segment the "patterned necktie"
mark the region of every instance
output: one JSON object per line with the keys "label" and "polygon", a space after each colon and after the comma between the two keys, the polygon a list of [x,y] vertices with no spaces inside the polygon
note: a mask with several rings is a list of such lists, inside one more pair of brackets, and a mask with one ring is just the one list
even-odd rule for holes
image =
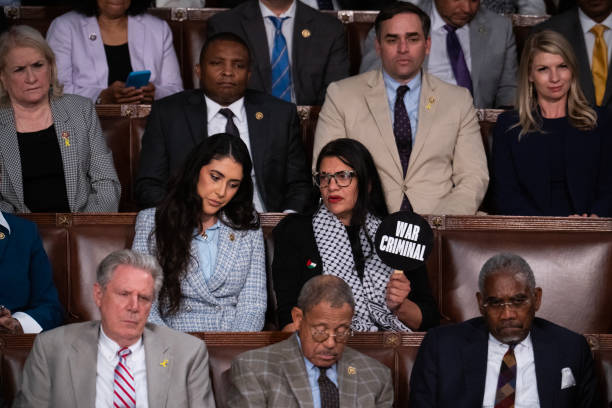
{"label": "patterned necktie", "polygon": [[609,28],[601,24],[595,24],[589,31],[595,35],[595,40],[593,49],[592,64],[592,70],[593,82],[595,91],[596,105],[601,107],[605,93],[608,71],[608,63],[607,46],[603,36],[604,32]]}
{"label": "patterned necktie", "polygon": [[233,112],[228,108],[223,108],[219,110],[219,114],[220,113],[227,118],[226,129],[225,127],[225,132],[231,135],[238,137],[240,137],[240,134],[233,120],[233,116],[234,116]]}
{"label": "patterned necktie", "polygon": [[319,10],[334,10],[332,0],[317,0]]}
{"label": "patterned necktie", "polygon": [[127,356],[131,354],[131,350],[127,347],[123,347],[118,351],[119,361],[114,371],[114,384],[113,407],[120,408],[134,408],[136,405],[135,381],[127,366],[126,361]]}
{"label": "patterned necktie", "polygon": [[447,31],[447,40],[446,42],[447,52],[451,65],[455,79],[458,85],[466,88],[473,94],[472,82],[469,70],[468,69],[463,51],[460,43],[455,31],[458,28],[448,25],[443,26]]}
{"label": "patterned necktie", "polygon": [[[410,121],[404,102],[404,96],[409,91],[409,87],[405,85],[402,85],[397,88],[396,99],[394,107],[394,120],[393,129],[403,171],[403,176],[405,177],[412,148],[412,133]],[[400,211],[412,211],[412,208],[406,195],[404,193]]]}
{"label": "patterned necktie", "polygon": [[511,345],[503,357],[499,374],[494,408],[514,408],[515,396],[517,367],[514,352],[514,345]]}
{"label": "patterned necktie", "polygon": [[278,98],[291,102],[291,75],[287,43],[281,29],[283,22],[290,17],[281,18],[272,16],[268,16],[274,25],[275,29],[274,45],[271,60],[272,82],[272,95]]}
{"label": "patterned necktie", "polygon": [[321,408],[339,408],[339,393],[337,388],[335,384],[327,377],[325,373],[327,369],[326,367],[319,367],[320,373],[318,380],[320,394],[321,404]]}

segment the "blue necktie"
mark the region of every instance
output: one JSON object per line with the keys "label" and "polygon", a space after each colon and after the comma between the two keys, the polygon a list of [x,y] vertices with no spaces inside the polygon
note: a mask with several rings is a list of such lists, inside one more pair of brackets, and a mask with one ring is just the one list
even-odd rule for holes
{"label": "blue necktie", "polygon": [[455,31],[458,28],[447,25],[443,26],[448,31],[446,45],[448,55],[457,85],[467,88],[473,96],[472,81],[461,45]]}
{"label": "blue necktie", "polygon": [[267,16],[275,26],[274,48],[273,49],[271,61],[272,79],[272,95],[278,98],[291,102],[291,75],[287,43],[285,38],[281,30],[283,22],[290,17],[279,18],[272,16]]}

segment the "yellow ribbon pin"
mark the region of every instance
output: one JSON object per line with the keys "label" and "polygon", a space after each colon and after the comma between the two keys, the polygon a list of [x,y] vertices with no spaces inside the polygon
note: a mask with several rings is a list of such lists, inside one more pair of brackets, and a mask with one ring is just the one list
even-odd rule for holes
{"label": "yellow ribbon pin", "polygon": [[435,103],[435,98],[432,96],[430,96],[428,100],[428,104],[424,107],[428,110],[430,110],[432,106],[433,103]]}
{"label": "yellow ribbon pin", "polygon": [[67,133],[69,132],[63,131],[61,136],[64,141],[66,147],[69,147],[70,145],[69,134]]}
{"label": "yellow ribbon pin", "polygon": [[347,369],[348,376],[349,375],[355,375],[356,373],[356,368],[352,366],[349,366]]}
{"label": "yellow ribbon pin", "polygon": [[160,364],[160,366],[164,367],[165,369],[168,363],[168,359],[164,359]]}

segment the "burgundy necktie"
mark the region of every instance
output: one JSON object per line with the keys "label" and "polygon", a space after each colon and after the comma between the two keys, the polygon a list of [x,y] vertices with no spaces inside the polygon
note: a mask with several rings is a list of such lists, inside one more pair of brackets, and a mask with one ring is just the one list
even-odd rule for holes
{"label": "burgundy necktie", "polygon": [[[397,88],[396,99],[394,107],[394,122],[393,127],[396,143],[402,166],[403,176],[405,177],[408,166],[412,148],[412,133],[410,120],[404,103],[404,96],[409,91],[409,87],[406,85],[402,85]],[[412,206],[404,193],[400,211],[412,211]]]}
{"label": "burgundy necktie", "polygon": [[448,25],[443,26],[448,31],[446,44],[447,48],[447,52],[455,78],[457,85],[467,88],[473,96],[473,91],[472,82],[470,74],[461,45],[455,31],[458,28]]}

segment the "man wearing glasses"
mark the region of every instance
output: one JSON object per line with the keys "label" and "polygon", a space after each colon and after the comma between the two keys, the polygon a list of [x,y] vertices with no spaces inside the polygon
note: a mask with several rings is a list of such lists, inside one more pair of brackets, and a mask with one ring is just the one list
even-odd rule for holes
{"label": "man wearing glasses", "polygon": [[391,407],[393,402],[393,385],[389,369],[377,361],[345,346],[352,333],[350,327],[354,310],[354,301],[350,287],[341,279],[330,275],[321,275],[313,278],[304,285],[298,299],[298,306],[292,309],[292,316],[298,331],[286,340],[264,348],[249,351],[240,355],[232,362],[230,378],[231,382],[228,405],[232,407],[312,407],[331,408],[360,406],[367,407]]}
{"label": "man wearing glasses", "polygon": [[518,408],[545,407],[599,407],[596,379],[594,375],[592,354],[584,337],[546,320],[534,317],[541,304],[542,289],[536,286],[533,272],[525,260],[518,255],[503,253],[492,257],[482,267],[479,277],[479,291],[476,295],[482,317],[475,318],[459,324],[440,327],[429,331],[421,344],[411,376],[411,408],[428,407],[489,407],[493,408],[514,407]]}

